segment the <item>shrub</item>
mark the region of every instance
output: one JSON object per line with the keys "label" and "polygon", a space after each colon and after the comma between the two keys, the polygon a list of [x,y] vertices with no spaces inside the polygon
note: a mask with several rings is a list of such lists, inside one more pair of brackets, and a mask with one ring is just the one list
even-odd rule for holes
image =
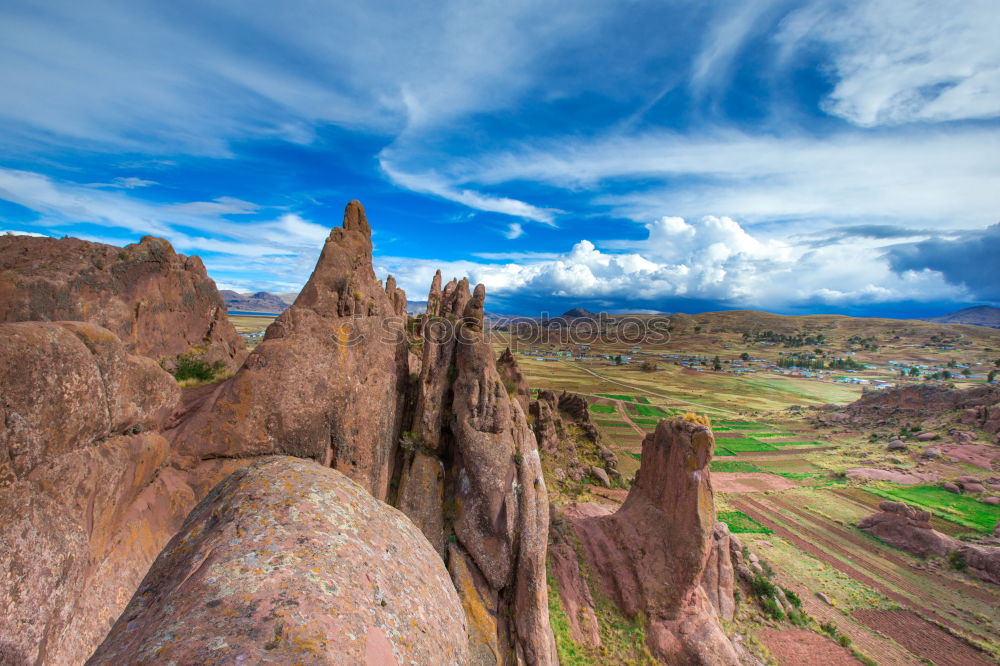
{"label": "shrub", "polygon": [[762,600],[762,605],[765,615],[774,619],[779,620],[783,618],[784,614],[779,603],[772,597],[767,597]]}
{"label": "shrub", "polygon": [[178,360],[177,366],[173,374],[177,381],[193,380],[203,382],[209,381],[214,377],[219,365],[213,366],[201,359],[181,356]]}
{"label": "shrub", "polygon": [[951,567],[959,571],[966,571],[967,565],[964,554],[960,550],[955,550],[949,554],[947,560]]}
{"label": "shrub", "polygon": [[793,591],[782,587],[783,592],[785,593],[786,597],[791,604],[796,608],[801,608],[802,602],[799,596]]}

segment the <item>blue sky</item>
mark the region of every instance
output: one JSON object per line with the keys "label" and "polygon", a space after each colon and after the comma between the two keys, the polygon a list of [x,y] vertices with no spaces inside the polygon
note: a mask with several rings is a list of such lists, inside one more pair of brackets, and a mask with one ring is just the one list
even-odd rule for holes
{"label": "blue sky", "polygon": [[592,309],[690,311],[745,307],[791,313],[827,312],[921,316],[1000,299],[1000,6],[993,0],[760,1],[368,2],[221,0],[214,2],[7,0],[0,9],[0,230],[72,236],[122,245],[149,233],[169,239],[180,252],[200,255],[222,289],[296,291],[308,277],[329,228],[339,224],[345,202],[360,198],[375,228],[376,272],[394,274],[413,300],[422,300],[434,270],[486,283],[493,312],[526,313],[582,305]]}

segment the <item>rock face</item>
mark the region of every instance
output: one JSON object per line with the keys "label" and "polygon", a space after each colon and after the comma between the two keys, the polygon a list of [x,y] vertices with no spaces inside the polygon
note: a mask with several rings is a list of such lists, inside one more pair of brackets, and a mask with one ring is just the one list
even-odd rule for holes
{"label": "rock face", "polygon": [[465,664],[466,644],[454,638],[466,633],[463,610],[442,561],[410,521],[337,472],[309,461],[280,457],[266,459],[233,473],[200,503],[155,562],[123,614],[88,664],[160,663]]}
{"label": "rock face", "polygon": [[[0,434],[0,520],[17,527],[0,534],[0,656],[18,663],[77,664],[87,657],[132,594],[153,557],[180,527],[183,518],[223,477],[263,456],[289,455],[339,470],[374,498],[397,505],[421,529],[446,569],[468,622],[441,633],[459,658],[474,664],[554,664],[556,657],[548,615],[545,558],[548,527],[548,503],[536,441],[518,399],[507,390],[483,331],[485,288],[454,280],[442,289],[438,275],[416,341],[407,339],[406,298],[390,276],[382,287],[371,267],[371,231],[360,203],[350,203],[342,227],[331,232],[310,281],[234,376],[179,403],[176,382],[151,359],[131,354],[113,333],[89,323],[17,323],[0,325],[0,353],[17,361],[0,368],[0,414],[6,427]],[[95,659],[144,660],[182,594],[219,594],[199,574],[205,567],[184,546],[161,557],[162,584],[132,600],[144,608],[142,623],[125,623]],[[241,508],[236,501],[188,522],[187,544],[208,544],[199,553],[227,552],[246,563],[248,579],[232,580],[234,585],[270,585],[271,565],[254,567],[224,530],[257,529],[257,549],[274,536],[243,516],[230,525],[217,519]],[[360,636],[370,663],[391,663],[389,657],[421,663],[442,663],[406,652],[423,649],[414,638],[405,650],[386,629]],[[190,645],[171,645],[181,663],[201,653],[219,618],[206,607],[183,618]],[[286,598],[270,588],[257,597],[236,612],[278,617]],[[306,639],[275,626],[265,641],[272,656]],[[260,470],[261,484],[280,483],[281,466]],[[390,578],[397,574],[392,557],[381,556],[376,568]],[[358,524],[343,521],[334,541],[357,533]],[[357,567],[335,583],[355,591]],[[301,580],[301,599],[320,599]],[[228,645],[252,649],[238,635]],[[143,251],[167,251],[151,240]],[[421,346],[419,361],[409,348]]]}
{"label": "rock face", "polygon": [[246,354],[245,344],[226,317],[225,304],[200,259],[177,254],[166,240],[150,237],[123,248],[68,238],[61,239],[0,235],[0,322],[76,320],[103,326],[120,338],[130,352],[169,363],[177,355],[194,353],[210,364],[218,363],[230,369],[238,367]]}
{"label": "rock face", "polygon": [[27,478],[31,471],[42,462],[115,435],[159,428],[180,397],[176,381],[150,359],[129,354],[119,340],[106,329],[90,324],[70,322],[51,323],[24,322],[0,325],[0,399],[0,419],[5,427],[0,433],[0,484]]}
{"label": "rock face", "polygon": [[993,584],[1000,585],[1000,546],[992,546],[967,544],[958,548],[958,555],[965,564],[968,571],[978,577]]}
{"label": "rock face", "polygon": [[434,278],[421,328],[422,356],[415,403],[400,473],[398,506],[419,526],[438,551],[446,551],[448,566],[468,617],[470,657],[474,664],[508,664],[519,660],[531,664],[552,664],[557,661],[548,616],[545,558],[548,527],[548,501],[536,442],[514,390],[508,390],[483,331],[484,286],[480,285],[470,294],[467,280],[449,282],[442,290],[440,273]]}
{"label": "rock face", "polygon": [[930,521],[931,515],[929,511],[917,510],[902,502],[882,501],[879,506],[881,512],[865,518],[857,524],[860,529],[891,545],[922,557],[933,556],[944,557],[959,547],[960,542],[931,528]]}
{"label": "rock face", "polygon": [[197,457],[243,457],[278,454],[309,458],[341,471],[382,500],[387,500],[401,425],[408,372],[404,316],[398,316],[399,296],[393,285],[391,296],[376,280],[371,263],[371,229],[360,203],[352,202],[346,207],[343,226],[331,232],[312,275],[292,306],[271,324],[264,338],[235,375],[221,385],[205,405],[169,435],[181,453]]}
{"label": "rock face", "polygon": [[617,458],[601,441],[599,432],[591,421],[587,401],[581,396],[566,392],[558,393],[540,390],[537,399],[530,402],[529,412],[533,418],[533,427],[539,448],[544,454],[546,467],[562,470],[572,481],[579,481],[589,473],[604,485],[610,487],[612,478],[620,477]]}
{"label": "rock face", "polygon": [[717,529],[709,468],[715,441],[707,426],[681,419],[662,420],[655,431],[644,439],[640,474],[622,507],[612,515],[577,519],[572,524],[583,543],[590,568],[603,583],[606,593],[629,618],[644,614],[648,621],[647,638],[651,650],[658,659],[671,664],[739,664],[737,654],[718,622],[718,612],[731,615],[734,604],[732,596],[732,568],[728,535]]}
{"label": "rock face", "polygon": [[6,425],[0,432],[0,547],[0,654],[13,663],[78,664],[89,656],[138,584],[152,560],[194,504],[194,491],[182,474],[168,466],[169,446],[156,432],[133,433],[158,429],[180,396],[176,382],[150,358],[128,354],[120,341],[107,329],[80,322],[21,322],[0,325],[0,420]]}

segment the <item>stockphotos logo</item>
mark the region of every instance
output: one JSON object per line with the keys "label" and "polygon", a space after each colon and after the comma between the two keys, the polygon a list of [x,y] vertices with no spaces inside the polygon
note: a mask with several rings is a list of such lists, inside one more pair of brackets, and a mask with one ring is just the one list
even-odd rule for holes
{"label": "stockphotos logo", "polygon": [[671,320],[662,316],[648,317],[603,315],[573,318],[551,317],[545,312],[538,317],[493,317],[481,325],[477,318],[443,317],[424,315],[409,318],[397,316],[378,317],[352,316],[339,321],[333,336],[337,346],[354,347],[371,340],[388,345],[401,344],[411,338],[419,338],[437,345],[453,342],[457,344],[472,344],[480,342],[506,344],[514,351],[556,341],[565,345],[667,345],[671,339]]}

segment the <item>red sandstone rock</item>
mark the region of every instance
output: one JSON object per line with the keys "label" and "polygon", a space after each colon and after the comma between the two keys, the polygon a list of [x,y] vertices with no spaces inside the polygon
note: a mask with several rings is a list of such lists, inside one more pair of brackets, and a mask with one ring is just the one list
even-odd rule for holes
{"label": "red sandstone rock", "polygon": [[922,557],[933,556],[944,557],[959,547],[960,542],[931,528],[929,521],[931,516],[930,512],[914,509],[903,502],[883,501],[879,506],[881,512],[865,518],[858,523],[858,528],[893,546]]}
{"label": "red sandstone rock", "polygon": [[103,326],[118,336],[132,353],[167,361],[180,354],[195,353],[210,364],[218,362],[231,369],[238,367],[247,353],[245,345],[228,319],[224,301],[199,258],[177,254],[166,240],[150,237],[123,248],[69,238],[60,239],[10,235],[0,237],[0,322],[75,320]]}
{"label": "red sandstone rock", "polygon": [[729,598],[719,606],[727,613],[732,604],[732,563],[728,562],[730,545],[715,537],[715,514],[709,468],[715,442],[709,428],[680,419],[661,421],[655,432],[644,439],[641,471],[623,506],[611,516],[576,519],[572,524],[584,545],[589,566],[604,587],[604,592],[631,618],[643,613],[648,620],[647,641],[655,656],[668,664],[738,664],[736,652],[719,625],[716,611],[702,587],[707,566],[716,558],[706,584],[717,594],[729,589]]}
{"label": "red sandstone rock", "polygon": [[962,561],[964,561],[968,572],[993,584],[1000,585],[1000,547],[983,545],[965,544],[957,550]]}
{"label": "red sandstone rock", "polygon": [[114,435],[159,428],[180,398],[176,381],[149,359],[129,354],[113,334],[99,326],[75,322],[24,322],[0,325],[0,421],[6,426],[0,432],[0,485],[24,478],[40,463]]}
{"label": "red sandstone rock", "polygon": [[442,561],[410,521],[337,472],[308,461],[272,457],[233,473],[198,505],[155,562],[127,608],[88,664],[179,663],[440,664],[465,664],[466,645],[455,637],[466,633],[463,612]]}
{"label": "red sandstone rock", "polygon": [[386,500],[398,444],[408,372],[405,318],[397,315],[398,296],[391,298],[376,280],[371,263],[371,229],[359,202],[350,202],[345,211],[343,227],[332,229],[313,273],[293,305],[272,323],[265,336],[236,375],[219,386],[205,405],[169,435],[180,453],[196,457],[247,457],[271,454],[282,454],[310,458],[342,472],[369,490],[378,499]]}
{"label": "red sandstone rock", "polygon": [[497,360],[497,369],[509,393],[518,401],[524,414],[529,414],[530,388],[526,379],[509,347],[507,347]]}

